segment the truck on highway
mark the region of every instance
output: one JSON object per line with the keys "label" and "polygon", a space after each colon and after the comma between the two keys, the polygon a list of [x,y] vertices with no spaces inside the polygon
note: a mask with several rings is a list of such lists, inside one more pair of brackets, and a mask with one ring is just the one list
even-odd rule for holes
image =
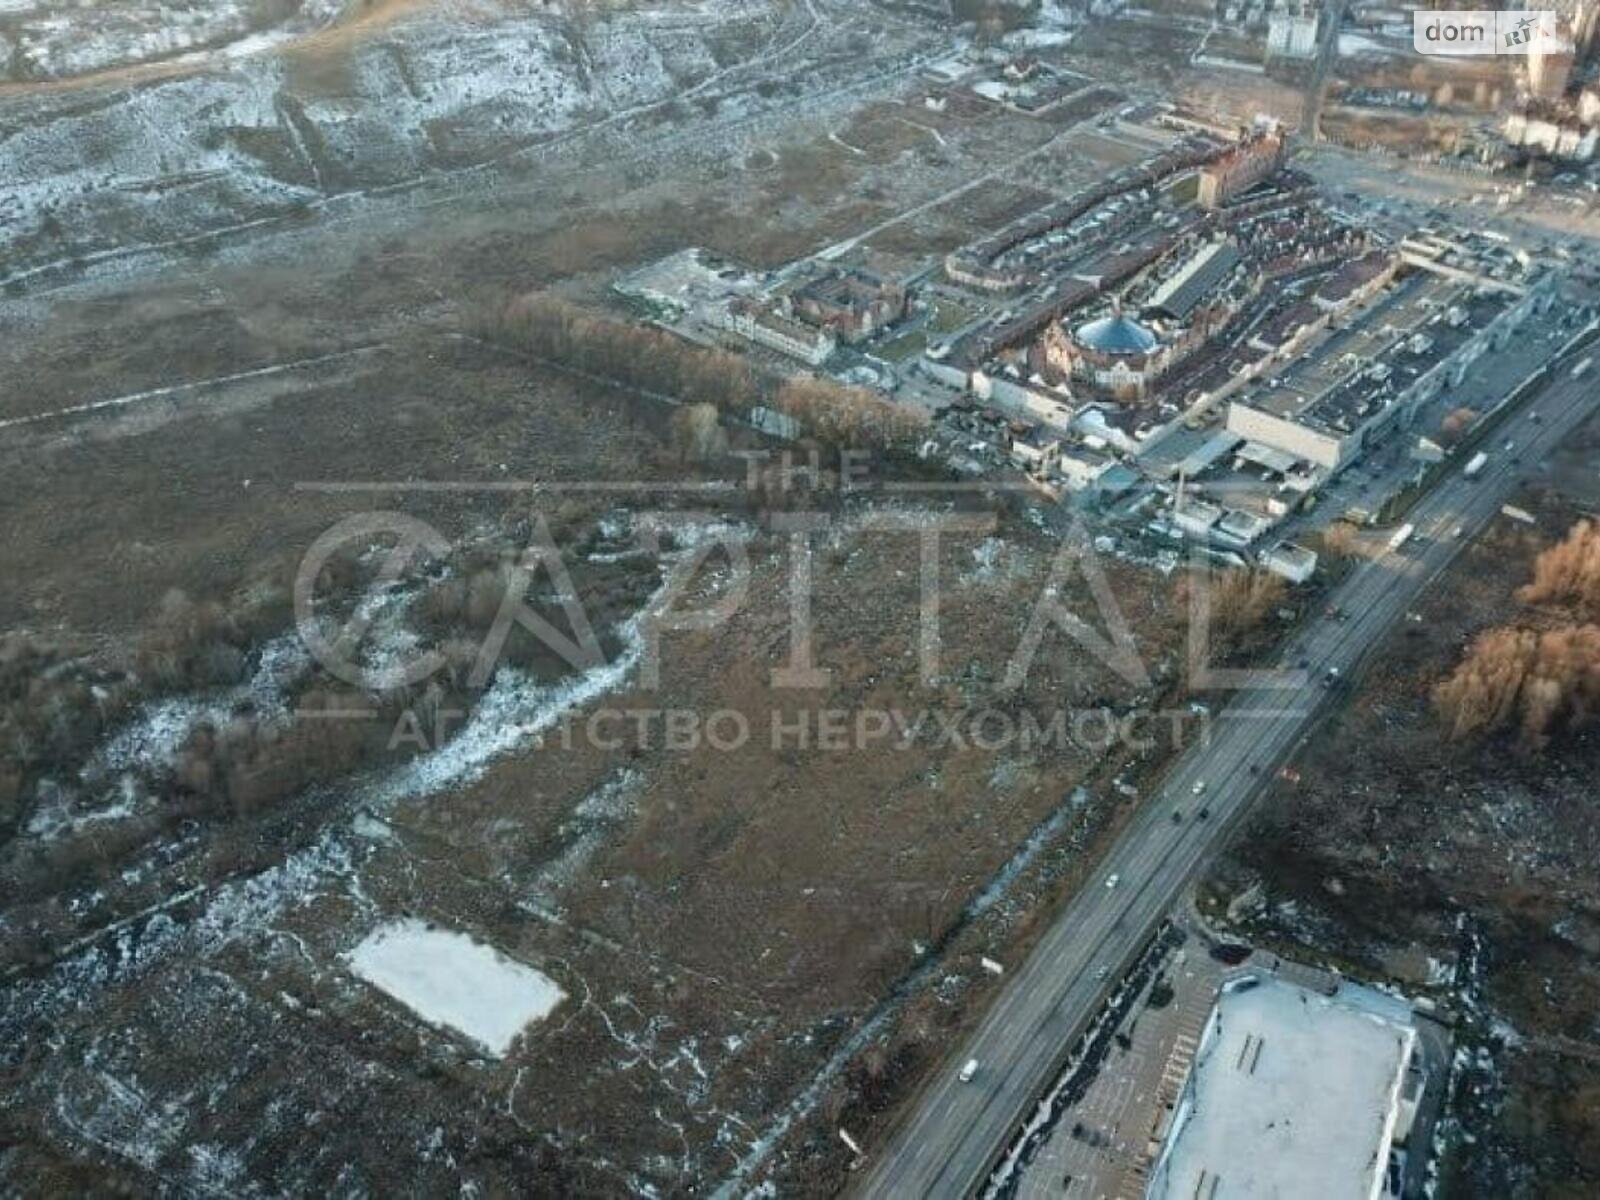
{"label": "truck on highway", "polygon": [[1407,522],[1394,532],[1389,541],[1389,550],[1398,551],[1411,540],[1416,531],[1415,524]]}
{"label": "truck on highway", "polygon": [[1487,463],[1488,457],[1485,452],[1477,452],[1469,461],[1463,471],[1463,476],[1468,479],[1474,479],[1478,477]]}
{"label": "truck on highway", "polygon": [[1581,377],[1588,371],[1592,364],[1593,357],[1586,357],[1575,366],[1571,372],[1571,377],[1575,379]]}

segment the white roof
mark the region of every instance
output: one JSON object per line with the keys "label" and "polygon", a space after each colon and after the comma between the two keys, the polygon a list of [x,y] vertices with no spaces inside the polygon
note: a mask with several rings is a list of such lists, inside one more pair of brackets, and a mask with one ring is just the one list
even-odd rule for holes
{"label": "white roof", "polygon": [[1269,975],[1234,980],[1214,1009],[1147,1195],[1152,1200],[1316,1197],[1320,1200],[1371,1200],[1382,1183],[1402,1087],[1416,1034],[1406,1007],[1367,989],[1345,986],[1332,998]]}

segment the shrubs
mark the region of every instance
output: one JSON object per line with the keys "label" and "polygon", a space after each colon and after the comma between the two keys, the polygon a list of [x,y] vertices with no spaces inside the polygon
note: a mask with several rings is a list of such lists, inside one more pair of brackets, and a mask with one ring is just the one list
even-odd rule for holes
{"label": "shrubs", "polygon": [[1324,555],[1331,558],[1345,559],[1354,557],[1359,549],[1359,530],[1354,524],[1342,520],[1331,523],[1321,535],[1321,548]]}
{"label": "shrubs", "polygon": [[1235,634],[1247,633],[1257,628],[1282,605],[1287,591],[1285,579],[1265,570],[1243,571],[1237,570],[1224,573],[1214,586],[1212,597],[1212,619],[1224,633]]}
{"label": "shrubs", "polygon": [[242,590],[227,602],[193,600],[179,588],[165,594],[149,627],[141,637],[133,654],[136,674],[158,692],[238,684],[245,674],[247,649],[268,634],[279,631],[289,618],[290,604],[288,589],[263,581]]}
{"label": "shrubs", "polygon": [[[346,774],[360,765],[392,722],[342,717],[338,714],[375,712],[379,706],[366,694],[336,689],[318,689],[299,698],[296,717],[290,722],[268,721],[242,714],[218,726],[204,723],[191,730],[175,761],[174,779],[183,790],[239,815],[257,814],[294,795],[312,783]],[[398,697],[388,705],[397,714],[402,706]]]}
{"label": "shrubs", "polygon": [[71,769],[86,756],[108,727],[126,713],[132,701],[132,688],[116,682],[92,683],[83,667],[62,648],[16,632],[0,638],[0,829],[17,819],[21,796],[32,776]]}
{"label": "shrubs", "polygon": [[887,449],[912,445],[926,432],[929,422],[927,415],[921,410],[883,400],[874,393],[860,388],[848,387],[826,379],[798,378],[785,381],[778,389],[773,404],[777,410],[795,418],[802,427],[823,443],[846,448],[854,446]]}
{"label": "shrubs", "polygon": [[1209,588],[1209,618],[1212,632],[1231,644],[1258,629],[1283,604],[1288,592],[1285,579],[1265,570],[1242,570],[1234,569],[1211,576],[1182,575],[1175,588],[1175,602],[1186,608],[1192,605],[1196,597],[1195,588]]}

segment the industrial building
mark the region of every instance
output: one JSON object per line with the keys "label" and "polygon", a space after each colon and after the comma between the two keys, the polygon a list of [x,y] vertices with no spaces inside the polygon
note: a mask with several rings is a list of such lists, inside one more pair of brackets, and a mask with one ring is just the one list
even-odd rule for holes
{"label": "industrial building", "polygon": [[1443,264],[1441,272],[1415,271],[1388,290],[1356,324],[1327,332],[1325,319],[1297,328],[1287,344],[1297,357],[1280,375],[1258,380],[1230,399],[1226,427],[1230,434],[1301,459],[1332,474],[1360,456],[1369,444],[1392,430],[1410,428],[1418,409],[1451,386],[1458,386],[1473,363],[1484,353],[1503,347],[1533,311],[1550,303],[1553,280],[1544,276],[1525,289],[1492,290],[1460,276],[1464,269]]}
{"label": "industrial building", "polygon": [[1321,1200],[1377,1200],[1400,1175],[1393,1153],[1409,1139],[1423,1091],[1418,1033],[1407,1005],[1379,992],[1345,983],[1329,995],[1267,973],[1250,973],[1223,984],[1169,1121],[1146,1192],[1147,1200],[1280,1200],[1287,1197],[1317,1197]]}

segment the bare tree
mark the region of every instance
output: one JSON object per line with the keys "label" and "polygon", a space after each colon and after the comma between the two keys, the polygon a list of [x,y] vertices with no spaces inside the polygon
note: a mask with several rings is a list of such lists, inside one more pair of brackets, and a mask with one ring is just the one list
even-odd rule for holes
{"label": "bare tree", "polygon": [[721,426],[717,409],[708,402],[685,406],[675,414],[672,421],[672,438],[675,451],[687,462],[706,463],[724,455],[729,448],[726,433]]}
{"label": "bare tree", "polygon": [[1469,738],[1495,733],[1517,724],[1523,747],[1533,752],[1546,747],[1554,730],[1563,724],[1576,729],[1589,723],[1600,708],[1600,625],[1573,625],[1543,631],[1514,627],[1493,628],[1478,637],[1457,670],[1433,690],[1435,709],[1450,726],[1452,738]]}
{"label": "bare tree", "polygon": [[1535,563],[1533,580],[1518,592],[1518,598],[1528,604],[1554,604],[1578,610],[1581,615],[1591,616],[1600,615],[1600,527],[1586,518],[1575,524],[1563,541],[1540,554]]}

